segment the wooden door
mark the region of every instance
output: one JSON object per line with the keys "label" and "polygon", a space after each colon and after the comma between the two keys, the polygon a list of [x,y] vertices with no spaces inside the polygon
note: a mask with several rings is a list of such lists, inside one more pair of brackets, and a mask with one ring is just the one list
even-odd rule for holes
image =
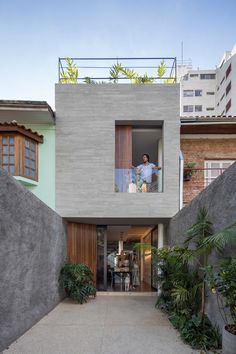
{"label": "wooden door", "polygon": [[96,225],[88,224],[73,223],[69,222],[67,228],[67,251],[68,261],[72,263],[83,263],[90,267],[93,272],[94,276],[94,280],[96,284],[97,262],[97,238]]}
{"label": "wooden door", "polygon": [[132,165],[132,126],[121,125],[117,125],[116,128],[115,133],[116,131],[115,138],[115,167],[118,169],[130,169]]}

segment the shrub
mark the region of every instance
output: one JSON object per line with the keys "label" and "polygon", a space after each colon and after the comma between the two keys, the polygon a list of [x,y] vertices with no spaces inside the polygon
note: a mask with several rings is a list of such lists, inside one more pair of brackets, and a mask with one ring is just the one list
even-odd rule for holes
{"label": "shrub", "polygon": [[91,270],[87,265],[83,264],[74,264],[66,263],[63,267],[61,271],[61,277],[62,283],[67,295],[71,298],[78,301],[81,304],[87,301],[91,295],[95,297],[96,293],[96,289],[94,285],[93,274]]}
{"label": "shrub", "polygon": [[219,344],[220,337],[218,329],[214,327],[208,317],[200,313],[196,315],[193,315],[191,319],[187,321],[184,325],[180,330],[181,337],[186,343],[190,344],[193,349],[202,349],[206,350],[218,348]]}

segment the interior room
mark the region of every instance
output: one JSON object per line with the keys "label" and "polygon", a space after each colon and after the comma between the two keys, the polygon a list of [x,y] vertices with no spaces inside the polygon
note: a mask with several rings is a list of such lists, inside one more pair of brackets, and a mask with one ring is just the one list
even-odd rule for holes
{"label": "interior room", "polygon": [[[107,226],[105,233],[106,235],[105,240],[98,251],[98,257],[100,257],[100,263],[98,260],[98,273],[100,269],[100,275],[98,278],[98,287],[101,289],[111,291],[125,291],[146,292],[155,291],[155,280],[153,274],[152,257],[149,249],[142,249],[142,247],[137,248],[136,245],[141,243],[148,244],[157,245],[157,235],[158,231],[156,226],[136,226],[130,225],[128,226]],[[106,257],[102,259],[103,253]]]}
{"label": "interior room", "polygon": [[[136,126],[122,126],[118,125],[116,128],[116,171],[115,192],[122,192],[134,193],[139,192],[162,192],[163,161],[162,132],[162,127],[158,126],[144,126],[140,125]],[[143,163],[143,154],[148,154],[150,158],[149,162],[161,167],[161,170],[154,170],[151,174],[151,181],[147,181],[151,184],[147,186],[147,182],[142,179],[142,169],[140,165]]]}

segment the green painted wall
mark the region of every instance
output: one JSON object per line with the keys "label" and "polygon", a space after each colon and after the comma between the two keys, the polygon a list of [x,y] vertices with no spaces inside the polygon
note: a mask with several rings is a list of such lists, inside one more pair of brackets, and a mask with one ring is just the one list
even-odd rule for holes
{"label": "green painted wall", "polygon": [[26,186],[27,188],[52,209],[55,210],[55,126],[52,124],[43,125],[43,124],[30,124],[26,125],[26,126],[34,131],[36,131],[44,136],[44,143],[39,145],[39,164],[38,168],[39,176],[38,185],[34,186]]}

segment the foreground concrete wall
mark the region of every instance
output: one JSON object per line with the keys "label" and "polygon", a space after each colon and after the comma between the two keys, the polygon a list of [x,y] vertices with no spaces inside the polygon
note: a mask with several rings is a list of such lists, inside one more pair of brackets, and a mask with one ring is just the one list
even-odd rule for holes
{"label": "foreground concrete wall", "polygon": [[[57,119],[56,130],[56,211],[64,217],[81,219],[88,218],[137,218],[170,218],[179,210],[179,161],[180,141],[179,132],[180,128],[179,113],[179,84],[168,85],[156,84],[151,85],[113,84],[90,85],[56,84],[56,115]],[[114,188],[115,164],[115,121],[122,121],[124,125],[140,121],[147,124],[158,122],[163,122],[163,172],[164,176],[163,193],[115,193]]]}
{"label": "foreground concrete wall", "polygon": [[[185,239],[186,231],[190,226],[196,222],[197,213],[201,207],[206,207],[209,214],[209,218],[213,224],[214,233],[215,232],[219,231],[236,222],[236,163],[235,163],[230,167],[204,190],[198,196],[193,199],[191,203],[178,212],[171,220],[168,229],[168,243],[172,245],[177,244],[182,244]],[[209,294],[207,308],[209,317],[222,328],[223,324],[222,318],[220,316],[215,296]],[[219,255],[215,253],[211,257],[212,264],[218,263],[220,259]],[[225,255],[235,255],[235,249],[226,249]]]}
{"label": "foreground concrete wall", "polygon": [[0,294],[0,352],[21,335],[57,305],[60,300],[64,297],[64,293],[60,288],[58,283],[59,273],[66,256],[66,241],[65,228],[61,217],[48,207],[13,178],[9,176],[0,168],[0,285],[1,289]]}

